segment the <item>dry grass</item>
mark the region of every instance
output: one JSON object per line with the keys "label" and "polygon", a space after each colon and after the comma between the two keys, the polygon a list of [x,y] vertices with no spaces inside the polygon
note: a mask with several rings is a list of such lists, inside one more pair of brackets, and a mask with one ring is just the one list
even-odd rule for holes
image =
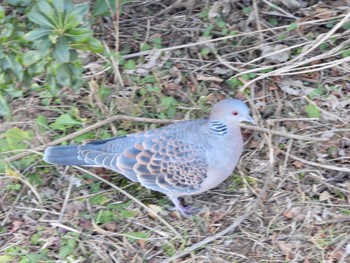
{"label": "dry grass", "polygon": [[[290,7],[291,1],[184,1],[186,5],[165,9],[168,3],[160,1],[131,1],[123,7],[123,14],[114,18],[114,23],[100,23],[99,31],[110,50],[129,51],[123,58],[137,61],[137,69],[156,80],[152,85],[160,89],[159,93],[140,93],[144,85],[134,75],[142,73],[124,70],[113,57],[104,56],[87,65],[86,77],[90,85],[78,95],[64,89],[61,105],[41,106],[36,96],[12,103],[15,110],[13,121],[4,123],[1,132],[12,127],[33,130],[35,137],[31,149],[20,153],[4,153],[13,172],[0,177],[0,255],[17,254],[11,260],[18,261],[27,255],[44,253],[48,258],[22,262],[49,262],[58,261],[63,248],[71,249],[64,258],[68,262],[333,262],[350,262],[350,182],[350,103],[349,56],[344,55],[349,49],[349,13],[348,1],[333,1],[328,4],[310,0],[308,7]],[[74,168],[53,167],[41,161],[40,152],[48,145],[53,145],[72,140],[90,131],[96,132],[96,139],[105,133],[115,134],[121,130],[129,132],[151,128],[160,123],[168,123],[159,117],[162,112],[161,99],[166,96],[175,97],[179,103],[173,119],[203,118],[210,104],[226,96],[236,97],[248,100],[259,127],[254,129],[243,125],[246,140],[244,153],[234,175],[217,188],[199,196],[184,198],[187,203],[195,202],[205,208],[205,212],[184,220],[176,213],[165,209],[166,202],[161,194],[153,193],[111,172],[99,169],[89,170]],[[78,131],[72,130],[70,136],[48,129],[44,135],[38,132],[35,119],[39,111],[51,121],[74,105],[87,123]],[[22,169],[16,169],[17,162],[37,153],[37,161]],[[140,51],[140,43],[154,44],[160,37],[162,42],[158,50]],[[103,101],[96,91],[101,87],[107,87],[112,93]],[[41,179],[40,184],[33,184],[29,177],[37,174]],[[308,110],[309,104],[321,116],[315,119]],[[20,190],[10,189],[6,186],[18,183],[22,185]],[[111,72],[106,72],[106,62],[110,63]],[[101,221],[101,217],[108,215],[111,220]],[[142,234],[138,240],[135,233]],[[271,5],[279,6],[271,10]]]}

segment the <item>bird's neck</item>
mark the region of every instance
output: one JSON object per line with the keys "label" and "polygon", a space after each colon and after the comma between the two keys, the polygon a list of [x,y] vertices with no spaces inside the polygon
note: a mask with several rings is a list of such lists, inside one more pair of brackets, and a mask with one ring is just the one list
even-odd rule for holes
{"label": "bird's neck", "polygon": [[209,128],[211,133],[219,136],[223,136],[237,129],[240,130],[239,126],[237,125],[227,125],[223,122],[218,120],[210,120],[209,123]]}
{"label": "bird's neck", "polygon": [[228,126],[221,121],[216,120],[212,120],[210,121],[209,122],[209,126],[210,132],[216,135],[222,136],[228,133],[229,130]]}

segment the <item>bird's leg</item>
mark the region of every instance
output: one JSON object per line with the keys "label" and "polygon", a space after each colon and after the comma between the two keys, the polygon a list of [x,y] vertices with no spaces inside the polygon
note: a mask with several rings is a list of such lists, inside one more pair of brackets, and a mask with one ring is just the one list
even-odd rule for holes
{"label": "bird's leg", "polygon": [[171,201],[172,201],[175,206],[174,209],[179,211],[184,217],[188,217],[192,214],[199,211],[200,210],[190,206],[183,206],[178,198],[179,197],[172,196],[168,196]]}

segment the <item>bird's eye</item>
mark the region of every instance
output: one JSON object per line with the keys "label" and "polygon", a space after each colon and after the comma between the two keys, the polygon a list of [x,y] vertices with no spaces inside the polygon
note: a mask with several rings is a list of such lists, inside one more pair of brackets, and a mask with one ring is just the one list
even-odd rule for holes
{"label": "bird's eye", "polygon": [[238,112],[234,111],[233,110],[232,115],[237,116],[238,114]]}

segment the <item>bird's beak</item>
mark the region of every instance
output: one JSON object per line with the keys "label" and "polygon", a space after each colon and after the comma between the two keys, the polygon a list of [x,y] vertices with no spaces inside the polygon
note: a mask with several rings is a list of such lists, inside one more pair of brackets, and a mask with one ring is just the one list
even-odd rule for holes
{"label": "bird's beak", "polygon": [[254,125],[256,125],[256,123],[254,119],[250,116],[247,116],[244,121],[248,122]]}

